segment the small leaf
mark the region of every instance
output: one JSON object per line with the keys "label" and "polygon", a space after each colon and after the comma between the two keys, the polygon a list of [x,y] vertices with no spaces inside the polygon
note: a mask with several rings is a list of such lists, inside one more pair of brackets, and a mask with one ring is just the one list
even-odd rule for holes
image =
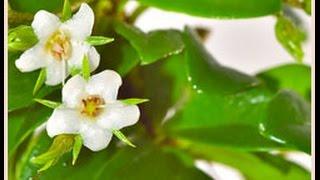
{"label": "small leaf", "polygon": [[46,79],[46,69],[42,68],[40,72],[38,78],[34,87],[33,94],[34,96],[42,86],[44,83]]}
{"label": "small leaf", "polygon": [[83,59],[82,66],[82,74],[84,79],[88,80],[90,77],[90,65],[89,60],[87,55],[85,55]]}
{"label": "small leaf", "polygon": [[44,166],[38,171],[43,171],[47,169],[53,165],[53,163],[56,163],[60,158],[62,156],[66,153],[72,150],[72,148],[74,145],[74,135],[66,134],[62,134],[55,137],[52,144],[48,150],[44,153],[38,156],[31,159],[32,164],[36,164],[40,165],[44,164]]}
{"label": "small leaf", "polygon": [[123,103],[129,105],[135,105],[140,104],[146,102],[150,101],[148,100],[150,99],[146,99],[132,98],[128,98],[130,99],[119,100]]}
{"label": "small leaf", "polygon": [[280,43],[287,51],[292,56],[299,62],[302,62],[304,55],[302,44],[305,38],[305,32],[299,27],[289,18],[284,16],[285,15],[279,14],[281,15],[277,16],[277,21],[275,27],[275,31],[276,37],[277,39]]}
{"label": "small leaf", "polygon": [[124,134],[119,130],[112,130],[113,134],[123,142],[128,145],[135,148],[136,146],[130,142]]}
{"label": "small leaf", "polygon": [[63,22],[66,21],[71,18],[72,14],[71,6],[69,0],[64,0],[63,10],[62,11],[62,15],[61,19]]}
{"label": "small leaf", "polygon": [[97,46],[106,44],[110,43],[114,41],[114,38],[112,38],[101,36],[89,36],[91,37],[87,37],[86,42],[91,45],[93,46]]}
{"label": "small leaf", "polygon": [[8,39],[8,45],[9,51],[24,51],[30,48],[35,45],[38,41],[38,39],[31,26],[28,26],[22,25],[20,26],[19,26],[9,30]]}
{"label": "small leaf", "polygon": [[34,100],[39,103],[48,107],[54,109],[60,106],[61,104],[61,103],[48,100],[40,99],[35,98]]}
{"label": "small leaf", "polygon": [[82,147],[83,141],[82,143],[82,139],[80,135],[76,135],[78,136],[75,136],[74,140],[75,140],[73,148],[72,156],[73,155],[72,165],[74,165],[77,159],[79,154]]}
{"label": "small leaf", "polygon": [[125,23],[121,22],[115,22],[115,31],[122,36],[127,40],[137,52],[139,56],[141,65],[145,65],[153,63],[159,60],[182,52],[184,48],[184,44],[181,35],[180,31],[170,29],[168,30],[163,30],[151,31],[146,34],[146,33],[135,27]]}

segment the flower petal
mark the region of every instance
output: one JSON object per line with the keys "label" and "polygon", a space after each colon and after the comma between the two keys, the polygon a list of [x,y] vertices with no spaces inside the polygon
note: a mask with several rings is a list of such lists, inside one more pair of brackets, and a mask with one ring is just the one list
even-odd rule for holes
{"label": "flower petal", "polygon": [[72,42],[72,49],[73,49],[71,57],[67,60],[68,64],[68,67],[71,68],[75,67],[79,69],[81,69],[84,55],[87,54],[88,57],[90,62],[90,68],[91,72],[95,70],[98,66],[100,61],[100,56],[94,47],[86,45],[81,43],[81,44],[77,42]]}
{"label": "flower petal", "polygon": [[82,67],[82,63],[84,55],[85,54],[88,52],[89,47],[86,45],[82,45],[84,44],[74,41],[72,41],[72,53],[68,60],[67,59],[68,64],[68,68],[76,68],[81,69]]}
{"label": "flower petal", "polygon": [[69,73],[66,68],[67,64],[65,61],[58,61],[54,59],[50,58],[48,58],[46,72],[46,76],[47,78],[45,84],[52,86],[56,85],[60,83],[66,79],[68,77]]}
{"label": "flower petal", "polygon": [[46,127],[48,135],[51,137],[53,137],[60,134],[75,134],[79,132],[80,128],[80,118],[79,114],[76,110],[63,108],[58,108],[53,111],[53,113],[49,119],[48,119]]}
{"label": "flower petal", "polygon": [[91,77],[91,78],[88,82],[86,87],[86,91],[91,95],[99,95],[103,97],[105,101],[114,100],[117,98],[118,90],[122,83],[122,81],[120,75],[116,72],[112,70],[105,70],[101,72]]}
{"label": "flower petal", "polygon": [[70,33],[72,37],[72,39],[83,41],[87,37],[91,35],[92,30],[94,22],[94,14],[92,10],[87,4],[83,3],[82,3],[78,12],[70,19],[61,25],[61,29],[67,29]]}
{"label": "flower petal", "polygon": [[86,83],[82,76],[78,75],[75,76],[69,79],[63,87],[62,92],[62,101],[67,107],[74,108],[78,107],[81,103],[81,99],[86,95],[85,90],[85,85]]}
{"label": "flower petal", "polygon": [[84,121],[81,125],[80,133],[83,140],[83,144],[88,148],[93,151],[98,151],[103,149],[107,147],[112,138],[112,133],[106,130],[104,130],[95,124],[87,121]]}
{"label": "flower petal", "polygon": [[29,72],[40,68],[45,66],[46,64],[45,58],[46,56],[44,52],[42,44],[39,43],[37,44],[31,48],[25,51],[15,62],[16,67],[22,72]]}
{"label": "flower petal", "polygon": [[58,17],[53,14],[43,10],[40,10],[35,14],[34,19],[31,25],[33,28],[36,34],[41,41],[41,39],[45,39],[49,36],[55,31],[57,30],[61,23]]}
{"label": "flower petal", "polygon": [[129,126],[135,124],[139,120],[140,112],[138,106],[134,105],[126,105],[119,101],[117,101],[111,104],[107,104],[105,109],[103,113],[97,120],[97,124],[103,128],[108,129],[116,129],[118,130],[124,127]]}

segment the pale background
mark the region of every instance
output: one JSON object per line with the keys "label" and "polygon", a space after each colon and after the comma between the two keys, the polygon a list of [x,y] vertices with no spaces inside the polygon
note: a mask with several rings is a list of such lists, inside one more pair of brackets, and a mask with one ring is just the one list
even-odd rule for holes
{"label": "pale background", "polygon": [[[281,64],[294,62],[290,55],[285,51],[277,41],[274,34],[274,30],[275,18],[271,16],[242,20],[220,20],[194,17],[186,15],[161,10],[154,8],[150,8],[140,16],[135,25],[146,32],[151,30],[172,28],[182,30],[185,25],[197,26],[209,28],[212,31],[205,44],[207,49],[220,63],[246,73],[253,74],[267,68]],[[243,179],[240,173],[233,169],[218,163],[208,162],[201,160],[197,160],[196,166],[211,176],[218,180],[238,180]],[[304,63],[308,64],[312,64],[312,54],[311,50],[313,37],[311,31],[311,18],[301,11],[296,11],[303,20],[305,28],[308,30],[310,36],[304,45],[305,53]],[[311,156],[303,153],[296,152],[292,152],[287,155],[288,159],[297,163],[310,170],[312,162]],[[129,14],[138,4],[134,1],[130,1],[126,8]]]}

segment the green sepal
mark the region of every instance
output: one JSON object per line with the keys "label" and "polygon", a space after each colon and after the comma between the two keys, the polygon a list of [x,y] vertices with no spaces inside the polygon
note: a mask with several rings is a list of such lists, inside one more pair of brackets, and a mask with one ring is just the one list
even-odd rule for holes
{"label": "green sepal", "polygon": [[83,143],[82,139],[80,135],[78,135],[74,137],[74,142],[72,154],[73,156],[72,165],[75,165],[77,159],[83,144]]}
{"label": "green sepal", "polygon": [[110,43],[114,41],[114,38],[112,38],[101,36],[90,36],[86,38],[86,42],[91,45],[94,46],[104,45]]}
{"label": "green sepal", "polygon": [[74,67],[72,67],[71,69],[70,67],[70,72],[71,76],[74,76],[81,73],[82,70],[78,68]]}
{"label": "green sepal", "polygon": [[60,106],[61,104],[61,103],[48,100],[41,99],[35,98],[34,100],[39,103],[48,107],[54,109]]}
{"label": "green sepal", "polygon": [[62,13],[61,20],[62,22],[66,21],[71,18],[72,14],[72,11],[71,6],[69,0],[65,0],[64,3]]}
{"label": "green sepal", "polygon": [[148,100],[150,99],[144,99],[134,98],[131,98],[127,99],[119,100],[123,103],[129,105],[135,105],[140,104],[146,102],[150,101]]}
{"label": "green sepal", "polygon": [[135,148],[136,146],[132,143],[131,143],[127,137],[119,130],[112,130],[112,133],[119,139],[126,144],[130,146]]}
{"label": "green sepal", "polygon": [[90,65],[89,60],[87,55],[84,55],[82,63],[82,75],[84,79],[89,80],[90,76]]}
{"label": "green sepal", "polygon": [[40,72],[37,80],[33,90],[33,95],[35,95],[37,93],[44,83],[46,79],[46,69],[42,68]]}

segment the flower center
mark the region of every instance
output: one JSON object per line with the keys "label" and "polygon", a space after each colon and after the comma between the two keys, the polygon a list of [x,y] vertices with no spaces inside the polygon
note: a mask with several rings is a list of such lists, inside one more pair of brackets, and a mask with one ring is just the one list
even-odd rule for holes
{"label": "flower center", "polygon": [[81,113],[90,117],[94,117],[98,116],[101,112],[102,110],[101,105],[102,107],[105,103],[103,99],[100,96],[96,95],[91,95],[86,98],[87,99],[82,99],[82,102]]}
{"label": "flower center", "polygon": [[45,46],[46,51],[50,54],[57,60],[59,61],[68,59],[70,57],[71,53],[71,48],[70,37],[64,31],[58,30],[52,34],[46,43]]}

